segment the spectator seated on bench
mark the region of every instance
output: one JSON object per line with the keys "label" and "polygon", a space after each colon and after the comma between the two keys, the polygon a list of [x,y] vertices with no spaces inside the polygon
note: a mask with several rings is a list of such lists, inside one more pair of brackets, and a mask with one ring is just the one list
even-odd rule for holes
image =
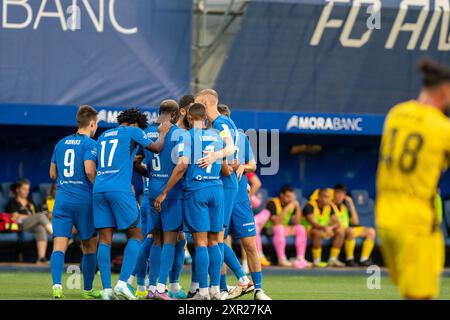
{"label": "spectator seated on bench", "polygon": [[48,235],[53,234],[52,226],[46,213],[37,212],[36,207],[32,200],[29,199],[30,187],[30,182],[25,179],[21,179],[11,186],[11,190],[13,191],[14,197],[10,199],[6,206],[5,211],[13,215],[13,217],[17,219],[21,231],[30,231],[34,233],[36,241],[37,253],[37,263],[45,263],[49,261],[46,258],[46,253],[48,241]]}

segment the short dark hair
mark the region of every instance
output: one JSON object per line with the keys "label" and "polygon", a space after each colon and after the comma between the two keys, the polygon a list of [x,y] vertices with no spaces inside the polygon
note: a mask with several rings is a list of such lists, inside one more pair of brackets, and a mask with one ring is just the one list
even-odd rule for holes
{"label": "short dark hair", "polygon": [[147,128],[148,126],[148,119],[146,114],[141,113],[139,109],[137,108],[130,108],[123,111],[117,116],[117,120],[119,124],[125,123],[132,124],[136,124],[143,130]]}
{"label": "short dark hair", "polygon": [[191,104],[195,102],[195,99],[193,95],[189,94],[181,97],[178,103],[180,109],[183,109],[190,106]]}
{"label": "short dark hair", "polygon": [[96,121],[98,114],[98,112],[92,107],[88,105],[81,105],[78,109],[76,117],[77,124],[78,128],[84,128],[88,126],[92,120]]}
{"label": "short dark hair", "polygon": [[160,104],[159,110],[159,114],[165,114],[178,113],[179,109],[178,104],[175,100],[166,99],[168,100],[163,100]]}
{"label": "short dark hair", "polygon": [[225,104],[219,104],[218,106],[218,110],[221,114],[226,116],[229,117],[231,116],[231,111],[229,107]]}
{"label": "short dark hair", "polygon": [[450,69],[446,65],[440,64],[430,59],[425,59],[420,61],[418,65],[418,69],[422,74],[422,84],[424,88],[431,89],[435,88],[441,84],[446,82],[450,82]]}
{"label": "short dark hair", "polygon": [[284,194],[288,192],[295,192],[294,188],[292,186],[288,185],[284,185],[280,190],[280,194]]}
{"label": "short dark hair", "polygon": [[347,192],[347,188],[344,184],[340,183],[339,183],[334,186],[334,190],[336,190],[341,191],[346,193]]}
{"label": "short dark hair", "polygon": [[206,117],[206,109],[204,105],[199,103],[194,103],[189,109],[189,115],[192,116],[193,120],[204,120]]}
{"label": "short dark hair", "polygon": [[31,185],[31,183],[28,179],[24,178],[22,178],[18,180],[11,185],[10,188],[13,193],[16,194],[16,190],[24,185]]}

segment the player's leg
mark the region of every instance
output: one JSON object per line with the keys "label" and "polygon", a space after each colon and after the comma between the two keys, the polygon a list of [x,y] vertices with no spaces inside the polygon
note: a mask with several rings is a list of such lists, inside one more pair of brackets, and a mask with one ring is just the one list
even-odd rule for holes
{"label": "player's leg", "polygon": [[285,227],[281,224],[275,224],[273,228],[274,231],[273,242],[277,256],[278,261],[278,265],[282,267],[290,267],[292,266],[290,262],[288,261],[285,253],[286,241]]}
{"label": "player's leg", "polygon": [[94,299],[101,298],[102,294],[100,290],[95,290],[93,287],[93,283],[95,276],[97,265],[97,249],[98,241],[97,236],[93,236],[93,237],[87,240],[82,240],[82,250],[83,254],[82,261],[82,270],[84,283],[84,287],[83,298],[90,299]]}
{"label": "player's leg", "polygon": [[300,224],[297,224],[293,226],[285,226],[285,232],[287,237],[291,236],[295,236],[296,259],[294,265],[297,268],[301,269],[306,268],[312,266],[305,258],[306,249],[307,245],[307,232],[304,226]]}
{"label": "player's leg", "polygon": [[220,283],[222,264],[222,260],[221,251],[219,245],[218,246],[219,240],[219,232],[208,232],[208,253],[210,262],[209,266],[208,271],[210,278],[210,295],[212,300],[221,300],[220,289]]}
{"label": "player's leg", "polygon": [[327,263],[322,263],[322,234],[323,234],[322,230],[315,228],[311,228],[310,231],[310,235],[312,242],[312,248],[313,266],[316,267],[325,267]]}
{"label": "player's leg", "polygon": [[115,218],[105,193],[93,193],[93,211],[94,225],[99,234],[99,243],[97,251],[97,261],[100,272],[100,274],[103,290],[102,299],[107,300],[116,299],[111,284],[111,249],[113,230],[117,226]]}
{"label": "player's leg", "polygon": [[222,268],[221,273],[221,290],[228,290],[228,287],[226,283],[226,266],[230,267],[235,274],[239,278],[244,273],[236,256],[234,252],[231,248],[225,241],[228,237],[229,231],[229,227],[231,223],[231,218],[233,209],[235,204],[235,200],[237,195],[238,189],[228,188],[223,188],[223,199],[227,199],[223,203],[223,218],[224,216],[223,224],[225,228],[223,235],[224,242],[220,242],[222,238],[220,233],[219,236],[219,246],[221,250],[223,261],[226,265]]}
{"label": "player's leg", "polygon": [[184,232],[179,231],[178,235],[177,244],[176,242],[175,249],[174,262],[171,270],[169,274],[169,295],[171,298],[182,299],[186,299],[187,295],[181,288],[179,282],[181,273],[183,269],[185,254],[186,240]]}
{"label": "player's leg", "polygon": [[64,237],[55,237],[53,240],[53,251],[51,256],[50,263],[52,278],[53,282],[52,291],[52,296],[57,299],[64,297],[62,290],[62,275],[64,271],[64,256],[68,246],[68,238]]}
{"label": "player's leg", "polygon": [[195,264],[196,272],[198,277],[199,285],[199,289],[198,294],[191,299],[202,300],[210,300],[208,282],[208,267],[210,263],[209,259],[208,246],[208,232],[192,232],[195,248]]}
{"label": "player's leg", "polygon": [[72,230],[76,228],[77,233],[81,240],[81,247],[83,255],[82,258],[82,269],[84,284],[83,298],[88,299],[101,298],[101,291],[93,289],[93,283],[97,266],[97,250],[98,240],[97,233],[94,226],[93,206],[92,201],[87,201],[76,206],[72,205],[72,215],[74,222]]}
{"label": "player's leg", "polygon": [[372,263],[370,259],[370,256],[373,250],[375,243],[376,236],[376,232],[374,228],[368,227],[360,227],[358,231],[357,229],[357,234],[355,234],[355,237],[361,237],[364,239],[360,260],[360,265],[363,266],[370,266]]}
{"label": "player's leg", "polygon": [[160,228],[155,228],[154,226],[153,231],[153,244],[152,244],[149,256],[149,287],[148,298],[153,299],[155,293],[160,269],[162,244],[163,244],[162,232]]}
{"label": "player's leg", "polygon": [[354,253],[356,244],[355,229],[354,227],[349,227],[345,229],[345,240],[344,247],[346,259],[346,265],[350,267],[356,267],[357,265],[354,258]]}
{"label": "player's leg", "polygon": [[111,282],[111,248],[113,232],[113,228],[103,228],[98,230],[99,234],[99,244],[97,252],[97,258],[103,290],[102,298],[105,300],[111,300],[116,299],[112,289]]}
{"label": "player's leg", "polygon": [[178,235],[178,231],[163,231],[163,244],[161,254],[161,259],[159,275],[158,280],[157,289],[155,293],[155,299],[160,300],[171,300],[166,291],[166,286],[168,277],[171,269],[174,263],[175,250],[175,246],[177,241]]}
{"label": "player's leg", "polygon": [[127,299],[132,300],[136,299],[134,288],[127,283],[127,281],[135,266],[138,254],[142,241],[142,235],[139,211],[135,197],[131,189],[128,193],[120,192],[108,192],[105,195],[112,211],[117,225],[117,230],[126,230],[128,239],[124,252],[123,260],[118,282],[114,288],[114,293],[118,296]]}
{"label": "player's leg", "polygon": [[270,261],[266,258],[263,252],[263,250],[261,238],[261,233],[265,225],[270,218],[270,211],[266,209],[264,209],[259,213],[254,216],[254,217],[256,228],[256,241],[261,261],[262,266],[269,266],[271,265]]}
{"label": "player's leg", "polygon": [[128,241],[124,251],[124,255],[118,282],[114,288],[116,295],[120,296],[128,300],[132,300],[136,299],[135,293],[133,287],[129,285],[127,281],[133,270],[136,264],[137,258],[140,248],[142,244],[142,234],[140,226],[134,226],[140,224],[138,219],[131,227],[127,229],[127,233]]}
{"label": "player's leg", "polygon": [[342,262],[338,260],[342,246],[344,242],[345,236],[345,229],[341,227],[337,227],[334,231],[330,254],[329,260],[328,262],[328,266],[335,267],[343,267],[346,265]]}
{"label": "player's leg", "polygon": [[248,259],[247,254],[245,250],[242,246],[240,246],[241,258],[241,264],[243,271],[247,274],[251,273],[250,272],[250,271],[248,263]]}
{"label": "player's leg", "polygon": [[71,236],[71,232],[73,224],[73,219],[71,211],[59,201],[55,205],[53,211],[52,227],[54,231],[53,250],[50,260],[50,264],[53,283],[52,292],[53,298],[63,298],[64,296],[62,290],[62,275],[64,271],[64,259],[68,244],[69,239]]}
{"label": "player's leg", "polygon": [[127,283],[132,286],[133,285],[135,276],[137,276],[137,284],[136,297],[140,299],[143,298],[147,298],[148,294],[145,284],[148,266],[148,260],[150,249],[152,245],[153,241],[153,236],[148,236],[148,232],[149,204],[149,200],[147,196],[144,196],[140,209],[141,227],[142,236],[143,240],[137,256],[136,263],[132,273],[128,279]]}

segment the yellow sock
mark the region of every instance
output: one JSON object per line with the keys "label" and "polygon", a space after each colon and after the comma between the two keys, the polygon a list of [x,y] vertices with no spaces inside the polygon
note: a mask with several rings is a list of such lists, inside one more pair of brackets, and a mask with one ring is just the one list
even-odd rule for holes
{"label": "yellow sock", "polygon": [[369,258],[374,247],[374,240],[370,239],[365,239],[363,243],[362,251],[361,256],[361,260],[364,261],[368,259]]}
{"label": "yellow sock", "polygon": [[345,243],[345,251],[346,259],[349,260],[354,259],[354,252],[356,244],[355,238],[351,240],[346,240]]}
{"label": "yellow sock", "polygon": [[340,251],[342,249],[338,248],[331,248],[330,257],[330,259],[337,259],[339,257]]}
{"label": "yellow sock", "polygon": [[313,247],[312,252],[313,260],[316,261],[320,261],[321,259],[322,252],[322,248],[320,248],[314,249]]}

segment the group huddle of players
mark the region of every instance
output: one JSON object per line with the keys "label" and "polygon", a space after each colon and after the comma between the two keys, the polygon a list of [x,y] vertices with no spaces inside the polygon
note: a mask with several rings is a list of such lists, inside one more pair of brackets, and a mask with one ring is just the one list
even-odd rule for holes
{"label": "group huddle of players", "polygon": [[[77,115],[78,132],[60,140],[55,147],[50,167],[50,176],[58,182],[53,216],[54,242],[51,264],[54,298],[64,298],[62,287],[65,254],[74,226],[77,230],[83,246],[82,268],[84,283],[83,298],[124,299],[148,299],[169,300],[173,299],[216,300],[233,299],[254,291],[255,300],[271,300],[262,289],[261,263],[255,241],[256,229],[249,197],[246,173],[256,171],[256,164],[247,135],[238,130],[230,117],[229,109],[222,107],[226,116],[219,112],[218,95],[213,89],[206,89],[194,96],[184,96],[179,103],[173,100],[163,100],[160,105],[158,122],[149,126],[147,116],[134,108],[123,111],[117,117],[118,127],[105,131],[96,142],[92,139],[96,133],[98,119],[96,110],[89,106],[80,106]],[[126,231],[128,239],[118,282],[111,287],[111,245],[114,229]],[[179,285],[186,243],[185,232],[191,234],[195,246],[191,284],[187,294]],[[234,252],[224,241],[230,231],[246,251],[252,281],[246,276]],[[144,177],[144,195],[140,210],[133,194],[131,182],[133,169]],[[227,265],[239,279],[236,286],[228,287],[226,277]],[[93,282],[98,264],[103,290],[93,289]],[[137,277],[137,291],[133,286]]]}

